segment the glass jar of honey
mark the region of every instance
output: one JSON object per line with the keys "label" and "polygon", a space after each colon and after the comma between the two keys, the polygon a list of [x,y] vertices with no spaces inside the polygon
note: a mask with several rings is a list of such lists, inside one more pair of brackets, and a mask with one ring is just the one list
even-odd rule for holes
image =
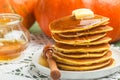
{"label": "glass jar of honey", "polygon": [[27,30],[23,27],[22,22],[22,17],[20,15],[11,13],[3,13],[5,14],[0,14],[0,61],[6,61],[14,59],[20,56],[22,51],[26,48],[29,41],[29,34]]}

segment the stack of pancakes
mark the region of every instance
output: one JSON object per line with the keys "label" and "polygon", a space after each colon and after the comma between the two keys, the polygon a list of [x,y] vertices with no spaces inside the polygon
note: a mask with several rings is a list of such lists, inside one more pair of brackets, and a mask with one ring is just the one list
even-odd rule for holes
{"label": "stack of pancakes", "polygon": [[106,66],[110,66],[113,62],[114,61],[112,58],[112,54],[110,50],[110,46],[109,41],[112,39],[106,35],[108,31],[111,31],[112,29],[113,28],[107,25],[109,22],[109,18],[103,16],[97,15],[95,15],[95,17],[87,19],[78,19],[80,20],[75,19],[75,17],[71,15],[72,16],[69,16],[62,18],[58,20],[53,21],[50,25],[50,29],[52,34],[53,40],[54,38],[55,44],[53,45],[54,51],[54,52],[53,56],[57,63],[57,65],[60,69],[64,70],[83,71],[88,70],[92,70],[102,68]]}

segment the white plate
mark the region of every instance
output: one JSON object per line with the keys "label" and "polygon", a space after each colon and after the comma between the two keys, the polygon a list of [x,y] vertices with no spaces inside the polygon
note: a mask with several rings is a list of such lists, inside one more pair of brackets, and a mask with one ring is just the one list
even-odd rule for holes
{"label": "white plate", "polygon": [[[60,71],[61,73],[61,78],[62,80],[65,79],[92,79],[104,77],[114,73],[120,70],[120,51],[116,49],[113,47],[111,47],[111,50],[113,55],[112,56],[115,60],[115,65],[108,67],[96,70],[88,71]],[[39,56],[42,54],[35,54],[33,57],[33,63],[38,69],[40,71],[48,75],[49,75],[50,71],[49,68],[43,66],[38,63],[39,59]],[[41,51],[40,53],[42,53],[42,48]]]}

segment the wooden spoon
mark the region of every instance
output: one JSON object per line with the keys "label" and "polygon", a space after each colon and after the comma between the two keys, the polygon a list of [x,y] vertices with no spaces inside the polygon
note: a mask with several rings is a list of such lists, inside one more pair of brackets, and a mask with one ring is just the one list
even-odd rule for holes
{"label": "wooden spoon", "polygon": [[45,57],[46,58],[49,65],[50,71],[51,69],[50,75],[53,80],[57,80],[60,79],[61,74],[58,68],[57,69],[57,65],[55,61],[52,56],[52,55],[54,52],[52,47],[50,46],[52,45],[46,45],[43,50],[43,57]]}

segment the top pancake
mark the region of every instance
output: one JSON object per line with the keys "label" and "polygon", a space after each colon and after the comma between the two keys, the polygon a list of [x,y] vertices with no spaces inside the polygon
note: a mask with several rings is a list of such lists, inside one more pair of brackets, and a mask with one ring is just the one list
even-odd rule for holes
{"label": "top pancake", "polygon": [[72,32],[81,31],[90,29],[104,24],[104,23],[108,22],[109,18],[98,15],[94,15],[96,16],[93,18],[86,19],[82,20],[76,20],[74,16],[69,16],[62,18],[58,20],[53,21],[49,26],[50,29],[52,33],[59,33]]}

